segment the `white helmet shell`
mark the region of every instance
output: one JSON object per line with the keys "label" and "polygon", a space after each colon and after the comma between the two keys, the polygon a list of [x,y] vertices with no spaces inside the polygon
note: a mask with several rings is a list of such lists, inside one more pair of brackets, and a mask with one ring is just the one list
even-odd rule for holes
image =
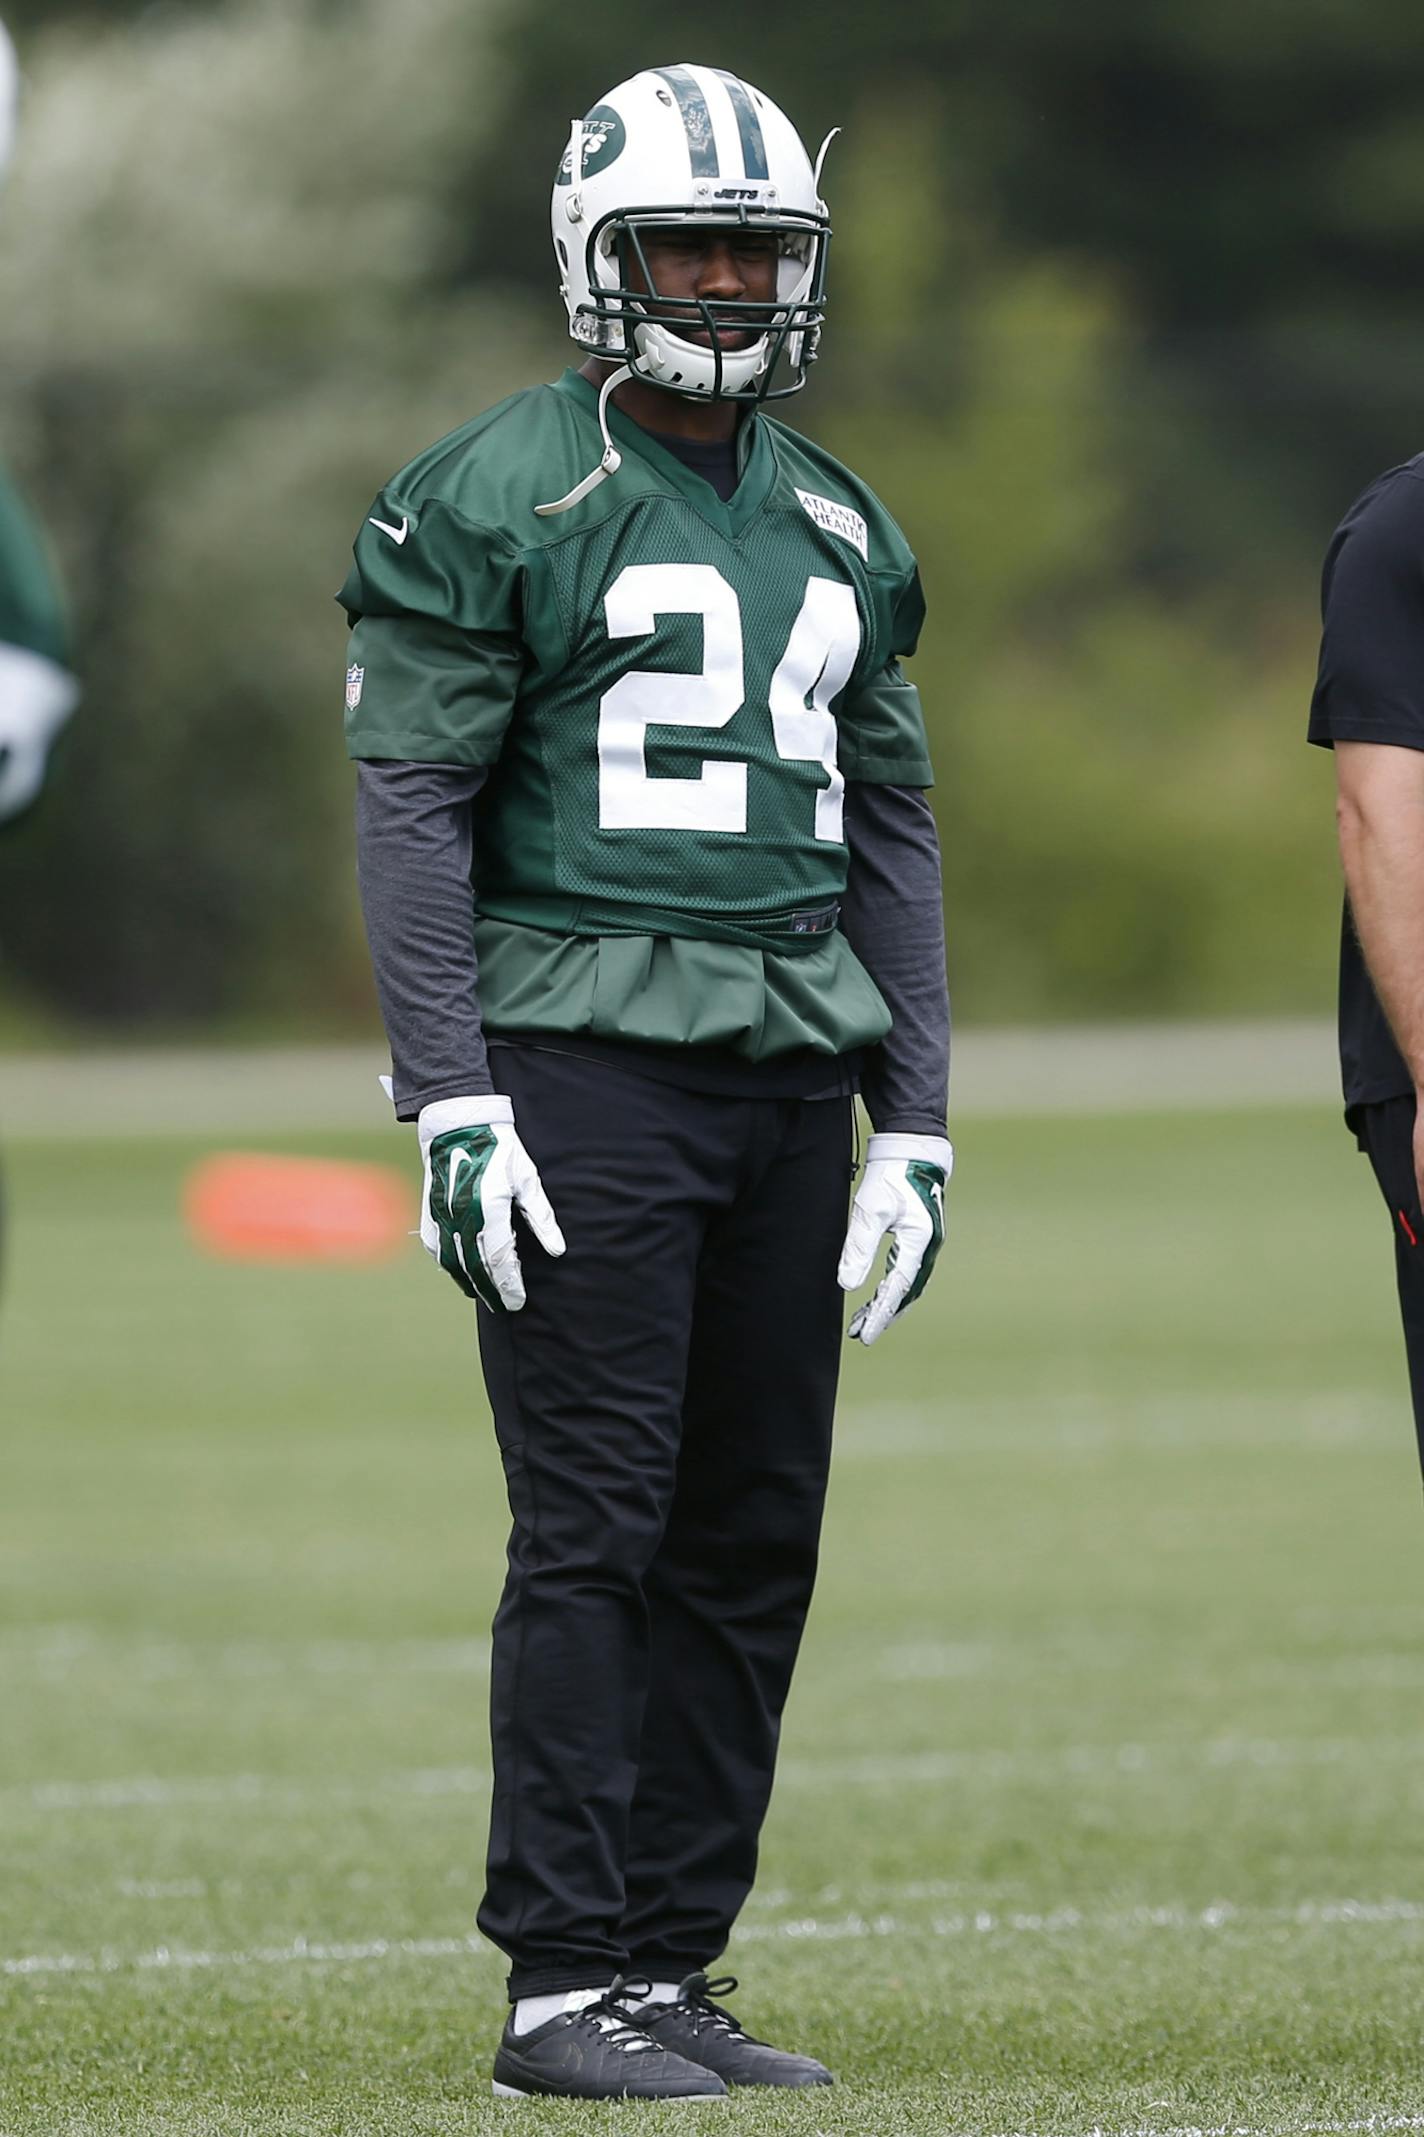
{"label": "white helmet shell", "polygon": [[[762,398],[784,350],[796,379],[780,392],[794,391],[802,382],[820,332],[828,220],[810,159],[793,125],[771,99],[735,75],[707,66],[685,63],[646,70],[615,87],[573,126],[551,197],[553,241],[572,337],[583,349],[629,365],[636,375],[675,392],[697,398]],[[688,339],[650,314],[647,294],[627,287],[627,248],[636,249],[639,230],[691,224],[771,229],[780,240],[775,313],[758,312],[756,339],[745,349],[723,348],[713,322],[710,347]]]}
{"label": "white helmet shell", "polygon": [[15,49],[4,24],[0,21],[0,179],[2,181],[13,152],[19,97],[19,70]]}

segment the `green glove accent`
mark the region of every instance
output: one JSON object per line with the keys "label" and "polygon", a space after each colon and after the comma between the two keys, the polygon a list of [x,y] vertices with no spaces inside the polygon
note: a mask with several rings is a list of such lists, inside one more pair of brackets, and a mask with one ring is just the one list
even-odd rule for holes
{"label": "green glove accent", "polygon": [[481,1125],[448,1130],[434,1138],[430,1146],[430,1210],[439,1231],[439,1262],[466,1295],[497,1313],[507,1310],[485,1268],[477,1243],[484,1224],[481,1183],[498,1143],[493,1128]]}
{"label": "green glove accent", "polygon": [[[901,1307],[901,1313],[920,1297],[928,1283],[945,1237],[944,1206],[945,1172],[940,1166],[921,1160],[912,1160],[907,1164],[906,1175],[909,1183],[926,1209],[933,1227],[933,1237],[925,1249],[918,1274]],[[897,1250],[893,1245],[886,1263],[893,1268]]]}

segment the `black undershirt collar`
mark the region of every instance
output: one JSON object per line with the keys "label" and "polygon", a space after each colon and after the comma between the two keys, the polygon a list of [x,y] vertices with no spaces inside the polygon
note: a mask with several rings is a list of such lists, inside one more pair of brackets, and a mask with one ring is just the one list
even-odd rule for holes
{"label": "black undershirt collar", "polygon": [[649,429],[648,434],[658,445],[708,482],[720,500],[726,502],[732,497],[740,480],[737,433],[725,440],[709,441],[662,433]]}

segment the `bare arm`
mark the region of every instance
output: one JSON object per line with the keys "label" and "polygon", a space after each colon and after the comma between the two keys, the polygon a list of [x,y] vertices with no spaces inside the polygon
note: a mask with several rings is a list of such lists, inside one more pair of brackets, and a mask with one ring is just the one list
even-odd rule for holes
{"label": "bare arm", "polygon": [[1424,1201],[1424,751],[1372,742],[1337,740],[1334,750],[1337,778],[1337,817],[1341,855],[1354,923],[1374,986],[1421,1099],[1415,1142],[1415,1173]]}

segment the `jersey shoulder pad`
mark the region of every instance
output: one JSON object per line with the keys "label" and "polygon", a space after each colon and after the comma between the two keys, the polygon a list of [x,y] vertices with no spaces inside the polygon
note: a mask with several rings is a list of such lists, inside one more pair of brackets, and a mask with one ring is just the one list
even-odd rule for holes
{"label": "jersey shoulder pad", "polygon": [[465,630],[511,629],[524,550],[539,544],[541,525],[532,504],[558,492],[566,467],[579,459],[579,447],[564,436],[569,426],[560,396],[542,385],[517,393],[426,448],[390,479],[372,503],[355,539],[353,567],[338,597],[353,623],[362,615],[413,613],[436,617]]}
{"label": "jersey shoulder pad", "polygon": [[595,466],[601,449],[596,421],[572,395],[543,384],[512,396],[427,448],[391,479],[372,504],[355,542],[355,565],[338,597],[354,623],[359,615],[412,610],[437,615],[465,629],[507,629],[510,589],[529,556],[572,530],[563,519],[540,516],[535,506],[563,496]]}
{"label": "jersey shoulder pad", "polygon": [[549,486],[586,455],[586,428],[575,403],[546,384],[519,391],[425,449],[394,477],[385,491],[415,512],[436,501],[469,523],[485,527],[518,549],[538,543],[542,524],[532,513],[533,504],[554,493]]}
{"label": "jersey shoulder pad", "polygon": [[775,419],[767,418],[778,463],[778,479],[790,488],[800,506],[817,524],[859,551],[871,576],[877,617],[877,659],[910,656],[916,650],[926,611],[916,559],[901,529],[868,485],[824,448]]}
{"label": "jersey shoulder pad", "polygon": [[[763,416],[771,432],[780,476],[794,491],[804,510],[833,532],[842,532],[858,547],[870,571],[906,580],[915,572],[915,557],[901,529],[872,489],[829,451],[777,419]],[[853,515],[838,524],[839,514]]]}

